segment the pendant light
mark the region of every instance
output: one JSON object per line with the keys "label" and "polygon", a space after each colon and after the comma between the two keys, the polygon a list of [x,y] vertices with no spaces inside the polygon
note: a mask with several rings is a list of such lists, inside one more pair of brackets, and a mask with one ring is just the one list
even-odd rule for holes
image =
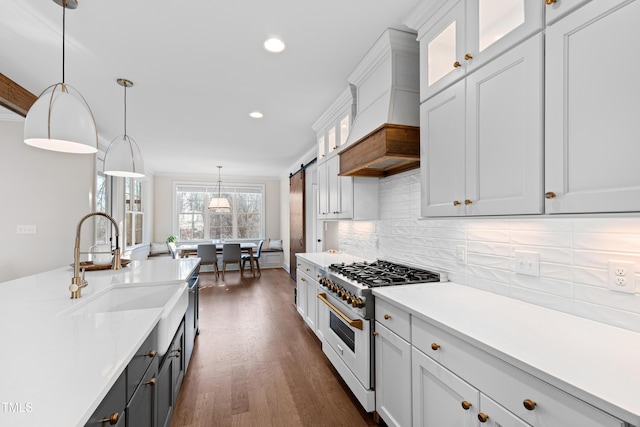
{"label": "pendant light", "polygon": [[219,171],[218,188],[218,197],[211,199],[210,203],[208,208],[221,211],[227,211],[231,209],[229,202],[227,198],[221,196],[221,182],[220,175],[222,166],[217,166]]}
{"label": "pendant light", "polygon": [[124,78],[120,78],[116,80],[118,84],[124,87],[124,134],[113,139],[106,151],[104,161],[104,174],[115,176],[137,178],[144,177],[144,166],[141,152],[137,144],[127,133],[127,105],[126,94],[127,88],[133,86],[133,82]]}
{"label": "pendant light", "polygon": [[43,91],[26,115],[24,129],[24,142],[28,145],[47,150],[71,153],[96,153],[98,146],[98,137],[94,117],[85,99],[76,89],[65,83],[65,32],[66,8],[75,9],[78,5],[77,0],[52,0],[63,8],[62,49],[62,82],[54,84]]}

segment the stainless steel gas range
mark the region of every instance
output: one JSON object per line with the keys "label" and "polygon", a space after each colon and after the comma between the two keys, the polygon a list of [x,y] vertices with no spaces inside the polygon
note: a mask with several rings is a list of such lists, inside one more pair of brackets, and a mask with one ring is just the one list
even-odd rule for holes
{"label": "stainless steel gas range", "polygon": [[323,351],[367,412],[375,411],[374,371],[374,354],[372,334],[374,318],[374,299],[372,293],[373,288],[384,286],[407,285],[421,283],[446,281],[448,277],[444,274],[382,260],[371,262],[358,262],[350,264],[331,264],[327,270],[320,270],[321,278],[319,282],[326,292],[319,293],[318,297],[324,304],[319,304],[318,315],[319,329],[323,343]]}

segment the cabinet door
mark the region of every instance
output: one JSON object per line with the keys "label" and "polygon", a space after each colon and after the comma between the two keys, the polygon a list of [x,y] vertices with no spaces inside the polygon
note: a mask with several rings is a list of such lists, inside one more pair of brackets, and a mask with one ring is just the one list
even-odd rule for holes
{"label": "cabinet door", "polygon": [[126,408],[126,425],[140,427],[154,427],[156,414],[156,398],[157,372],[157,359],[149,368],[128,404]]}
{"label": "cabinet door", "polygon": [[538,34],[515,48],[502,55],[467,77],[466,116],[467,123],[466,138],[466,215],[532,214],[541,213],[543,206],[542,185],[543,127],[542,115],[543,73],[543,34]]}
{"label": "cabinet door", "polygon": [[184,321],[178,329],[172,345],[172,352],[169,356],[174,358],[173,363],[173,403],[175,404],[184,376],[186,366],[185,365],[186,360],[185,344]]}
{"label": "cabinet door", "polygon": [[[412,375],[413,425],[426,427],[443,426],[470,427],[476,427],[480,424],[477,418],[479,405],[479,392],[467,383],[423,353],[412,347]],[[463,409],[463,402],[469,403],[468,409]]]}
{"label": "cabinet door", "polygon": [[306,291],[306,297],[307,301],[306,306],[306,313],[305,320],[308,326],[315,332],[317,325],[317,291],[316,282],[305,275],[305,276],[300,279],[304,279],[307,286]]}
{"label": "cabinet door", "polygon": [[460,81],[453,86],[433,97],[421,105],[420,155],[421,159],[421,216],[447,216],[464,215],[465,183],[464,147],[465,143],[465,81]]}
{"label": "cabinet door", "polygon": [[420,90],[420,96],[421,102],[427,99],[465,75],[465,7],[464,0],[444,4],[441,9],[426,26],[430,28],[420,40],[420,55],[421,59],[420,70],[421,79]]}
{"label": "cabinet door", "polygon": [[307,309],[306,310],[307,303],[307,282],[302,273],[298,270],[297,274],[296,295],[296,300],[297,310],[301,317],[305,320]]}
{"label": "cabinet door", "polygon": [[525,422],[488,397],[481,393],[480,396],[480,402],[481,414],[487,417],[483,426],[490,427],[531,427],[531,425]]}
{"label": "cabinet door", "polygon": [[327,162],[317,165],[318,191],[318,218],[325,218],[329,212],[328,205],[328,189],[327,166]]}
{"label": "cabinet door", "polygon": [[376,410],[388,426],[412,426],[411,409],[411,347],[409,343],[376,321],[375,352],[375,368]]}
{"label": "cabinet door", "polygon": [[536,32],[541,30],[544,22],[544,0],[474,0],[467,2],[466,20],[467,24],[465,61],[467,60],[467,72],[474,70]]}
{"label": "cabinet door", "polygon": [[171,357],[166,357],[159,371],[157,385],[157,401],[156,399],[157,407],[156,413],[157,415],[157,427],[169,427],[174,408],[173,385],[174,382],[173,377],[173,362],[175,358]]}
{"label": "cabinet door", "polygon": [[327,166],[328,194],[328,213],[330,218],[336,218],[341,211],[340,200],[341,202],[340,189],[340,181],[341,177],[339,175],[339,157],[335,156],[326,162]]}
{"label": "cabinet door", "polygon": [[640,211],[640,169],[637,164],[640,154],[640,146],[638,142],[637,121],[640,116],[640,104],[637,100],[640,87],[637,71],[640,67],[640,57],[635,55],[640,37],[640,6],[639,1],[610,0],[589,2],[549,27],[546,34],[546,50],[545,163],[546,211],[552,213],[609,212]]}
{"label": "cabinet door", "polygon": [[318,163],[319,163],[325,160],[326,154],[325,139],[324,134],[323,136],[319,136],[317,141],[318,149],[318,156],[317,154]]}
{"label": "cabinet door", "polygon": [[546,23],[549,24],[569,13],[578,7],[592,0],[554,0],[551,4],[547,4],[545,13],[546,19]]}

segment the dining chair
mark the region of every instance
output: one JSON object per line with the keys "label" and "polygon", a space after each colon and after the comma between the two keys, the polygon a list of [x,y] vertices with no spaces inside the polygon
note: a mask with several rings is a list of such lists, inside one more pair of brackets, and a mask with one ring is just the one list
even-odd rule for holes
{"label": "dining chair", "polygon": [[179,256],[176,244],[173,242],[168,242],[167,244],[170,251],[173,259],[178,259],[179,257]]}
{"label": "dining chair", "polygon": [[[264,240],[260,240],[257,245],[257,248],[253,255],[253,257],[255,264],[257,268],[258,274],[261,274],[259,263],[259,260]],[[242,269],[243,271],[245,267],[245,263],[248,261],[251,262],[251,257],[249,254],[246,254],[242,255]]]}
{"label": "dining chair", "polygon": [[217,253],[217,249],[215,244],[198,244],[197,249],[197,255],[200,259],[200,266],[207,265],[212,265],[216,274],[216,278],[219,277],[218,260]]}
{"label": "dining chair", "polygon": [[232,264],[237,263],[240,271],[241,277],[243,274],[241,264],[241,247],[239,243],[225,243],[223,247],[222,260],[223,263],[222,278],[224,282],[226,268],[227,264],[231,263]]}

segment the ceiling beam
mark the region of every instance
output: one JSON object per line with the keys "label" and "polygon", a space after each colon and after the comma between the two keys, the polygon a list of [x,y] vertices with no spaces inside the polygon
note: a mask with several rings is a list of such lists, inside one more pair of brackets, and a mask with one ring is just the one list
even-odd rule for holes
{"label": "ceiling beam", "polygon": [[24,117],[25,117],[32,104],[37,100],[37,96],[22,87],[7,77],[0,73],[0,106],[4,107]]}

